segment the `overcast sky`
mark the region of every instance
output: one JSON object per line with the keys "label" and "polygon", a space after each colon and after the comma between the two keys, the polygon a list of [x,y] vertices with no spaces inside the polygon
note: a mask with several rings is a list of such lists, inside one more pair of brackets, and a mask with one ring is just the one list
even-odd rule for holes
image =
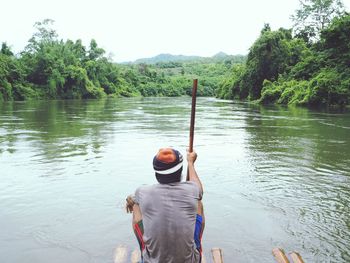
{"label": "overcast sky", "polygon": [[[247,54],[249,48],[257,37],[264,24],[269,23],[273,30],[282,27],[290,28],[292,24],[290,18],[299,5],[298,0],[158,0],[101,0],[97,1],[85,0],[0,0],[1,13],[0,20],[0,42],[7,42],[15,52],[22,50],[34,31],[33,24],[46,18],[55,20],[54,26],[60,38],[73,40],[82,39],[86,46],[92,38],[109,53],[113,53],[113,59],[118,62],[127,61],[132,61],[138,58],[150,57],[162,53],[190,55],[211,56],[221,51],[231,54]],[[345,6],[349,10],[350,0],[344,0]]]}

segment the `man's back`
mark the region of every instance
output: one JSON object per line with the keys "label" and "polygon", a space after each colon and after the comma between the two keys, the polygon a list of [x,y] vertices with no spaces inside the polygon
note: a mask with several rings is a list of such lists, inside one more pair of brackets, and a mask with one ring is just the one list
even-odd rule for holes
{"label": "man's back", "polygon": [[201,199],[199,187],[194,183],[189,181],[183,182],[167,184],[159,184],[141,187],[136,190],[135,198],[140,207],[143,219],[144,232],[143,239],[145,246],[143,253],[145,263],[161,262],[168,263],[186,263],[199,262],[200,258],[199,252],[196,248],[194,241],[194,234],[198,202]]}

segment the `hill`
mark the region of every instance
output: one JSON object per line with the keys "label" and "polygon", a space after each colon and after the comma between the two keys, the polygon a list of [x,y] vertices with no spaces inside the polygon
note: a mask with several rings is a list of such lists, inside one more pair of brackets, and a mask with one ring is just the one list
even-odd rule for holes
{"label": "hill", "polygon": [[131,63],[139,64],[143,63],[148,64],[154,64],[164,62],[181,62],[195,60],[201,59],[201,57],[199,56],[189,56],[181,55],[163,54],[159,54],[159,55],[149,58],[144,58],[138,59]]}
{"label": "hill", "polygon": [[220,52],[211,57],[191,56],[182,55],[162,54],[149,58],[144,58],[138,59],[133,62],[129,62],[128,64],[143,64],[141,63],[148,64],[166,63],[173,62],[200,62],[198,61],[205,62],[215,62],[219,61],[237,59],[239,60],[239,58],[243,59],[246,57],[242,55],[234,55],[236,56],[229,55],[223,52]]}

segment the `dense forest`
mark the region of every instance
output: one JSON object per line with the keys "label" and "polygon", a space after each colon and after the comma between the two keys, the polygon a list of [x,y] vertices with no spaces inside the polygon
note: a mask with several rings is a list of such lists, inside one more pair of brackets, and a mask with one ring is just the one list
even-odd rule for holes
{"label": "dense forest", "polygon": [[231,77],[222,82],[216,94],[222,98],[230,98],[247,99],[263,103],[294,104],[316,106],[348,105],[350,100],[350,15],[344,12],[341,1],[325,1],[303,0],[304,5],[293,18],[295,24],[293,37],[293,30],[281,28],[273,32],[268,24],[264,26],[259,37],[250,49],[247,60],[244,64],[233,66]]}
{"label": "dense forest", "polygon": [[225,78],[233,64],[245,62],[245,56],[230,56],[219,54],[210,58],[186,57],[177,58],[173,61],[150,61],[127,64],[115,64],[105,55],[105,51],[99,47],[95,40],[91,40],[89,47],[85,47],[80,39],[75,41],[70,40],[64,41],[59,39],[54,29],[52,20],[48,19],[35,24],[36,31],[23,51],[16,55],[11,51],[9,46],[4,42],[1,47],[0,54],[0,101],[38,99],[81,99],[126,96],[172,96],[191,95],[191,78],[200,78],[198,94],[204,96],[214,96],[218,84]]}
{"label": "dense forest", "polygon": [[193,78],[199,78],[198,96],[215,96],[217,88],[221,82],[227,78],[233,65],[237,65],[241,64],[246,60],[246,56],[238,55],[234,56],[230,56],[223,54],[217,54],[210,58],[192,57],[187,57],[182,56],[178,57],[161,55],[162,59],[158,56],[154,58],[142,60],[142,63],[135,63],[123,65],[119,65],[124,76],[131,85],[135,87],[140,95],[145,96],[172,96],[191,95]]}
{"label": "dense forest", "polygon": [[133,63],[115,64],[105,53],[95,40],[91,40],[89,47],[84,46],[81,40],[72,41],[59,39],[53,27],[53,21],[49,19],[34,24],[35,32],[23,51],[15,55],[9,46],[3,41],[0,52],[0,101],[38,99],[80,99],[128,96],[173,96],[190,95],[192,78],[199,78],[198,96],[214,96],[227,99],[245,99],[261,103],[295,104],[302,105],[348,105],[350,100],[350,15],[345,12],[341,0],[300,0],[300,7],[292,18],[295,26],[291,29],[271,30],[269,24],[265,24],[258,38],[250,48],[247,56],[240,55],[232,56],[220,53],[210,58],[175,56],[165,54],[149,59],[141,59]]}

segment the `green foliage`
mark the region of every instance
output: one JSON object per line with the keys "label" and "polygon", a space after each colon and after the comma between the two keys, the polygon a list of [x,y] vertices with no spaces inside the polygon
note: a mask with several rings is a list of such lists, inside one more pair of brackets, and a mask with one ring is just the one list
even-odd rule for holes
{"label": "green foliage", "polygon": [[296,10],[295,14],[291,17],[294,23],[294,30],[297,36],[303,39],[307,42],[313,39],[318,39],[321,32],[323,30],[330,24],[333,18],[340,16],[344,14],[344,6],[342,0],[299,0],[300,4],[300,8]]}
{"label": "green foliage", "polygon": [[220,60],[218,57],[214,60],[210,59],[203,61],[203,59],[183,62],[176,62],[170,61],[164,62],[160,62],[153,64],[144,64],[146,63],[124,65],[121,73],[128,83],[137,88],[142,96],[174,96],[191,95],[192,85],[192,78],[199,78],[199,84],[197,92],[198,96],[215,96],[219,86],[220,82],[224,80],[226,75],[231,69],[232,65],[239,64],[242,60],[242,56],[232,57],[232,58],[225,57]]}
{"label": "green foliage", "polygon": [[280,80],[280,81],[271,82],[266,80],[264,82],[264,86],[262,90],[262,94],[259,102],[266,104],[272,103],[285,104],[298,104],[300,105],[305,104],[308,102],[310,94],[309,83],[306,81],[299,81],[295,80],[285,81]]}
{"label": "green foliage", "polygon": [[7,56],[3,54],[0,54],[0,93],[1,95],[0,100],[7,100],[12,99],[12,87],[10,83],[9,84],[10,75],[11,59]]}
{"label": "green foliage", "polygon": [[322,31],[321,35],[320,48],[323,52],[325,57],[327,58],[327,62],[339,66],[339,63],[346,68],[350,66],[350,16],[349,14],[342,17],[334,19],[332,23],[329,27]]}
{"label": "green foliage", "polygon": [[93,38],[90,43],[90,48],[88,56],[90,60],[95,60],[101,57],[102,57],[105,52],[103,49],[98,47],[97,43]]}
{"label": "green foliage", "polygon": [[7,100],[11,100],[17,97],[13,90],[15,86],[23,80],[22,72],[19,68],[19,64],[13,54],[7,46],[3,44],[2,52],[0,52],[0,101]]}
{"label": "green foliage", "polygon": [[180,55],[162,54],[158,55],[154,57],[141,59],[136,60],[133,64],[140,64],[155,65],[159,67],[172,68],[181,67],[182,63],[191,63],[195,62],[208,63],[212,63],[221,62],[225,60],[230,61],[234,61],[237,63],[241,63],[245,61],[245,55],[228,55],[222,52],[220,52],[211,57],[189,56]]}
{"label": "green foliage", "polygon": [[[219,91],[219,96],[223,98],[241,98],[239,99],[249,98],[255,100],[260,98],[264,80],[274,81],[278,79],[279,74],[289,72],[293,66],[297,63],[304,54],[307,48],[305,43],[299,39],[293,39],[290,30],[282,29],[282,28],[276,31],[271,31],[269,26],[267,23],[262,30],[259,38],[258,38],[250,49],[245,67],[236,72],[233,72],[233,76],[225,83],[226,87]],[[232,82],[232,89],[228,90],[227,85]]]}
{"label": "green foliage", "polygon": [[265,80],[263,84],[262,94],[260,99],[259,100],[260,102],[265,104],[272,103],[276,102],[281,95],[282,91],[282,89],[279,85],[275,85],[277,84],[270,81],[266,80]]}
{"label": "green foliage", "polygon": [[38,99],[41,97],[37,90],[33,89],[33,87],[28,84],[26,86],[21,83],[20,83],[13,85],[13,90],[14,98],[16,98],[16,100],[25,100]]}
{"label": "green foliage", "polygon": [[219,53],[211,58],[161,55],[152,60],[151,64],[144,63],[123,65],[114,64],[105,57],[105,51],[99,47],[96,41],[92,39],[88,47],[83,46],[81,41],[59,40],[56,31],[52,28],[54,21],[47,19],[34,25],[36,31],[30,39],[24,51],[15,57],[7,43],[3,43],[0,52],[0,100],[56,99],[78,99],[99,98],[107,96],[114,97],[127,96],[179,96],[191,94],[192,78],[199,78],[198,96],[214,96],[219,84],[233,65],[244,61],[245,56],[229,56],[223,53]]}
{"label": "green foliage", "polygon": [[289,76],[290,78],[294,78],[300,80],[308,80],[318,72],[320,68],[326,66],[327,61],[326,63],[325,57],[321,55],[315,50],[308,50],[303,54],[305,54],[304,58],[297,63],[291,70]]}
{"label": "green foliage", "polygon": [[294,104],[303,105],[307,104],[308,101],[310,96],[310,92],[309,83],[306,81],[300,81],[292,80],[290,81],[282,82],[282,92],[279,99],[278,99],[277,103],[282,104]]}
{"label": "green foliage", "polygon": [[341,73],[336,71],[336,69],[328,69],[326,68],[321,70],[319,74],[310,80],[311,93],[309,101],[310,104],[321,105],[328,105],[326,106],[335,105],[346,105],[349,103],[350,95],[350,80],[349,73],[350,75],[350,70],[347,70],[347,72]]}
{"label": "green foliage", "polygon": [[7,42],[3,42],[1,46],[0,54],[2,54],[8,56],[12,56],[14,55],[10,48],[6,43]]}
{"label": "green foliage", "polygon": [[316,105],[331,106],[338,105],[343,106],[349,104],[350,96],[350,77],[349,79],[350,69],[343,73],[335,71],[337,69],[325,68],[314,77],[308,81],[304,80],[288,80],[280,79],[274,82],[265,81],[261,97],[259,101],[262,103],[295,104],[302,105]]}
{"label": "green foliage", "polygon": [[350,14],[345,14],[344,16],[334,18],[331,24],[321,32],[319,41],[315,42],[311,46],[298,37],[293,38],[288,30],[281,29],[272,32],[267,24],[264,27],[261,35],[251,48],[245,66],[233,71],[222,83],[218,91],[218,96],[222,98],[248,98],[257,100],[261,103],[293,104],[302,105],[344,106],[349,104],[350,98]]}
{"label": "green foliage", "polygon": [[[140,92],[136,87],[142,82],[146,82],[149,78],[153,79],[157,79],[157,75],[155,71],[147,71],[140,74],[131,69],[121,73],[121,67],[109,61],[104,55],[105,51],[98,47],[96,40],[91,40],[89,48],[83,46],[81,40],[74,42],[70,40],[64,41],[58,40],[56,32],[51,28],[53,21],[48,19],[41,22],[37,22],[34,26],[36,30],[25,49],[18,57],[14,57],[10,49],[6,43],[3,42],[0,53],[0,100],[22,100],[42,98],[53,99],[76,99],[99,98],[106,96],[140,96]],[[178,95],[172,89],[163,94]]]}
{"label": "green foliage", "polygon": [[228,75],[225,79],[222,80],[216,92],[216,95],[220,98],[228,99],[232,99],[234,98],[234,94],[238,94],[240,90],[237,90],[239,83],[242,77],[243,72],[245,72],[245,68],[243,65],[239,64],[233,66]]}

